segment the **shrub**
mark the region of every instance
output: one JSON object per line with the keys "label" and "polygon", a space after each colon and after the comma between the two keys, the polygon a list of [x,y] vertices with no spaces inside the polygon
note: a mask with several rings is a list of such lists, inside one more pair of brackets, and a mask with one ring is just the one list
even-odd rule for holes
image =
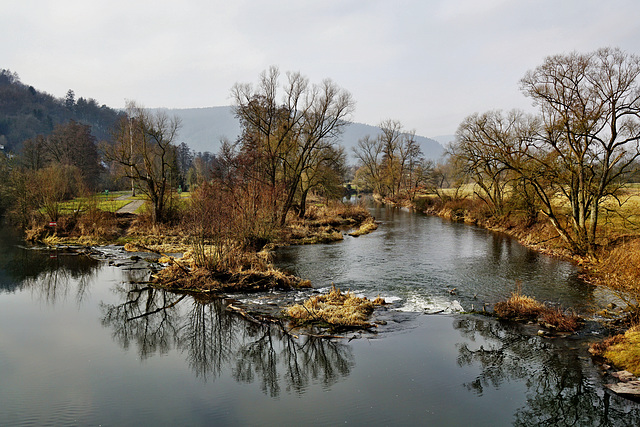
{"label": "shrub", "polygon": [[365,298],[357,297],[349,292],[343,293],[333,284],[331,290],[328,294],[313,296],[308,299],[302,304],[297,304],[287,309],[287,315],[291,318],[300,323],[323,323],[335,327],[368,327],[372,325],[367,321],[373,312],[374,306],[384,304],[383,298],[377,298],[373,302]]}
{"label": "shrub", "polygon": [[548,328],[561,332],[573,332],[578,328],[580,319],[574,314],[566,314],[558,307],[549,307],[528,296],[522,295],[519,283],[516,289],[506,301],[497,302],[494,306],[494,311],[497,316],[505,319],[535,321]]}

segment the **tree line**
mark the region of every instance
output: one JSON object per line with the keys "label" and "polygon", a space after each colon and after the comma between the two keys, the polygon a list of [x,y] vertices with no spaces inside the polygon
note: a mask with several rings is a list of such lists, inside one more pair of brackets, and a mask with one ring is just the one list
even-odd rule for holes
{"label": "tree line", "polygon": [[[37,135],[22,141],[20,152],[4,150],[0,154],[0,190],[7,197],[2,200],[4,210],[15,220],[25,226],[35,221],[56,221],[60,216],[60,202],[76,196],[93,194],[100,189],[125,189],[144,194],[150,202],[149,216],[152,223],[183,223],[196,243],[217,241],[219,250],[256,248],[271,240],[289,217],[305,217],[310,193],[328,199],[342,198],[344,177],[347,171],[346,155],[337,142],[355,106],[352,95],[328,78],[316,84],[298,72],[281,73],[276,66],[263,71],[256,83],[237,83],[231,90],[236,115],[242,124],[242,134],[234,141],[225,141],[219,153],[195,153],[179,140],[180,120],[163,112],[153,112],[130,100],[110,131],[110,141],[97,141],[89,125],[73,120],[55,126],[51,133]],[[179,197],[178,190],[190,190],[191,198],[187,205]],[[70,91],[65,101],[68,109],[79,105]],[[206,262],[218,262],[207,253]]]}
{"label": "tree line", "polygon": [[65,124],[71,120],[90,126],[92,135],[99,141],[111,139],[111,130],[121,114],[92,98],[76,97],[75,92],[70,89],[64,98],[58,98],[22,83],[18,74],[6,69],[0,69],[0,143],[5,149],[16,153],[21,151],[23,142],[41,135],[49,135],[56,126]]}
{"label": "tree line", "polygon": [[520,88],[539,110],[535,115],[516,110],[478,113],[466,117],[457,130],[455,143],[449,148],[450,160],[465,177],[478,187],[476,193],[497,216],[503,215],[511,209],[522,209],[534,218],[539,211],[548,219],[564,242],[576,254],[593,254],[596,248],[600,222],[606,202],[623,203],[620,190],[637,171],[640,152],[640,57],[612,48],[604,48],[588,53],[574,53],[550,56],[539,66],[527,72],[520,82]]}

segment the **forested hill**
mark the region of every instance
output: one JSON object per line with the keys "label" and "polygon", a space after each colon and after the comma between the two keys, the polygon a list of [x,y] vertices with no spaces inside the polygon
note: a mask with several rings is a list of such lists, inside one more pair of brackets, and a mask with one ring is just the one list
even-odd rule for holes
{"label": "forested hill", "polygon": [[[232,106],[221,106],[217,107],[182,109],[168,109],[164,108],[154,109],[156,111],[162,111],[180,118],[182,122],[182,126],[180,130],[179,141],[184,142],[193,150],[197,152],[206,152],[217,153],[221,145],[221,140],[226,139],[230,141],[235,141],[241,132],[241,125],[234,115]],[[359,123],[349,123],[341,137],[340,144],[345,147],[350,163],[356,163],[352,148],[356,146],[358,140],[367,135],[374,137],[381,133],[381,129],[377,127]],[[427,159],[438,160],[444,152],[444,147],[436,140],[416,135],[415,137]]]}
{"label": "forested hill", "polygon": [[19,151],[23,142],[38,135],[49,135],[56,125],[65,123],[72,120],[91,126],[91,131],[96,140],[111,140],[110,132],[121,113],[104,105],[99,105],[95,99],[75,98],[75,94],[70,90],[65,98],[57,98],[21,82],[17,74],[5,69],[0,69],[0,145],[4,146],[6,150]]}

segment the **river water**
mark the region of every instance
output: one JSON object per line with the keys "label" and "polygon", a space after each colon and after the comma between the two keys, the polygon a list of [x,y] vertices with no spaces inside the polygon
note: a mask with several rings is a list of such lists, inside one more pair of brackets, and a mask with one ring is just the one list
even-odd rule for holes
{"label": "river water", "polygon": [[[575,266],[527,250],[509,238],[477,228],[380,206],[372,211],[381,224],[375,233],[331,244],[284,248],[277,253],[276,264],[311,280],[317,290],[335,285],[369,297],[383,296],[390,304],[377,315],[384,323],[373,333],[349,333],[345,339],[326,340],[251,323],[224,308],[230,300],[204,301],[147,287],[148,265],[117,248],[103,248],[96,259],[66,251],[46,251],[23,248],[5,232],[0,237],[0,425],[361,425],[590,425],[640,425],[640,406],[603,390],[603,380],[586,352],[588,343],[599,336],[596,328],[575,337],[550,339],[537,336],[535,326],[504,323],[484,316],[463,314],[459,311],[487,307],[510,294],[519,281],[524,293],[585,312],[607,301],[599,291],[578,281]],[[314,291],[231,296],[246,304],[265,306],[304,298]]]}

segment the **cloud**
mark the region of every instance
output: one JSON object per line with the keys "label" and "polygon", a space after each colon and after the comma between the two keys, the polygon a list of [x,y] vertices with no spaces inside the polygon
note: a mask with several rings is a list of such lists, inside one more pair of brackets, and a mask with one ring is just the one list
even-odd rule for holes
{"label": "cloud", "polygon": [[351,92],[358,103],[354,119],[371,124],[393,117],[422,135],[451,134],[466,115],[487,109],[521,107],[530,105],[518,90],[518,80],[548,55],[573,51],[590,51],[602,46],[619,46],[630,52],[640,53],[640,28],[634,23],[640,11],[640,3],[634,0],[595,1],[591,0],[518,0],[394,0],[331,0],[307,2],[289,0],[188,1],[24,0],[3,5],[0,26],[3,47],[0,66],[18,72],[24,82],[60,97],[71,87],[78,96],[90,97],[114,107],[122,107],[126,98],[151,107],[198,107],[230,104],[229,91],[234,82],[254,82],[261,71],[274,64],[285,70],[300,71],[316,83],[327,76]]}

